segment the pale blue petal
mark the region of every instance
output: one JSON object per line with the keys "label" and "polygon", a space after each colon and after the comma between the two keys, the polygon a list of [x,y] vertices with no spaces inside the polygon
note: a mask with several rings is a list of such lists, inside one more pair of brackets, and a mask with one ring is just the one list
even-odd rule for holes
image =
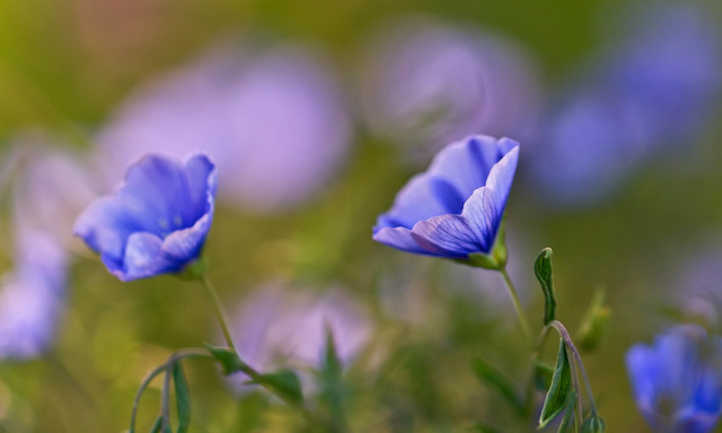
{"label": "pale blue petal", "polygon": [[374,233],[385,227],[396,227],[401,226],[411,230],[415,223],[421,220],[444,214],[448,212],[444,204],[437,199],[437,191],[443,188],[430,176],[425,173],[413,177],[401,190],[398,194],[394,203],[390,211],[380,216],[374,229]]}
{"label": "pale blue petal", "polygon": [[130,281],[172,271],[179,270],[182,264],[168,258],[162,251],[162,240],[154,234],[146,232],[136,232],[129,236],[127,243],[123,265],[123,269],[115,272],[115,275],[123,281]]}
{"label": "pale blue petal", "polygon": [[400,250],[418,254],[429,255],[437,255],[422,248],[413,237],[411,232],[412,231],[404,227],[382,227],[373,236],[374,240],[383,244],[396,248]]}
{"label": "pale blue petal", "polygon": [[165,238],[162,245],[162,251],[174,260],[179,261],[186,262],[191,260],[199,255],[212,222],[212,217],[210,212],[199,219],[194,226],[184,229],[175,231]]}
{"label": "pale blue petal", "polygon": [[504,156],[490,171],[486,186],[477,189],[465,203],[462,214],[476,237],[482,252],[489,253],[493,245],[501,222],[513,181],[518,161],[518,147],[514,147],[511,151]]}
{"label": "pale blue petal", "polygon": [[453,258],[465,258],[468,254],[481,251],[482,247],[463,217],[456,215],[443,215],[418,222],[412,230],[412,235],[418,244],[426,250],[438,255]]}

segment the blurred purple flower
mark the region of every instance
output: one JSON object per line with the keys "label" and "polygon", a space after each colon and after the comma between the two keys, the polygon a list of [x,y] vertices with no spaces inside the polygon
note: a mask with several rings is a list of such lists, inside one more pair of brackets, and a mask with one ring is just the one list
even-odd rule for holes
{"label": "blurred purple flower", "polygon": [[16,243],[13,271],[4,277],[4,283],[0,291],[0,357],[29,358],[40,355],[51,344],[57,325],[57,318],[62,307],[69,263],[69,251],[72,247],[72,221],[79,210],[95,197],[91,187],[92,183],[82,163],[70,154],[54,150],[48,145],[50,138],[36,134],[27,134],[15,140],[12,144],[20,153],[14,170],[16,174],[13,191],[13,229]]}
{"label": "blurred purple flower", "polygon": [[653,431],[675,433],[706,433],[712,431],[720,416],[722,397],[722,339],[716,336],[707,335],[703,328],[692,325],[676,327],[657,337],[653,346],[638,345],[629,350],[626,358],[627,366],[634,390],[638,406]]}
{"label": "blurred purple flower", "polygon": [[665,282],[672,281],[670,300],[673,305],[681,309],[683,313],[691,317],[704,319],[709,325],[719,327],[722,314],[722,249],[719,242],[719,236],[714,234],[707,234],[712,241],[707,241],[708,246],[700,246],[700,243],[695,243],[694,249],[687,254],[681,253],[680,257],[686,257],[683,263],[679,266],[670,267],[671,274],[665,278]]}
{"label": "blurred purple flower", "polygon": [[240,47],[222,46],[194,63],[133,97],[114,117],[109,125],[99,136],[98,156],[100,169],[116,178],[118,169],[148,152],[157,152],[182,157],[202,150],[218,162],[221,179],[221,197],[240,205],[260,211],[268,211],[293,205],[307,198],[321,187],[336,170],[349,151],[351,126],[338,90],[328,71],[316,57],[299,48],[279,47],[258,53]]}
{"label": "blurred purple flower", "polygon": [[540,144],[533,148],[534,157],[530,159],[530,169],[536,185],[546,199],[555,204],[586,205],[597,203],[599,199],[613,192],[645,155],[651,131],[640,118],[641,110],[632,101],[607,95],[600,91],[593,91],[586,94],[579,94],[565,102],[546,121]]}
{"label": "blurred purple flower", "polygon": [[44,233],[21,228],[18,233],[16,261],[18,265],[11,274],[5,276],[0,291],[0,358],[28,359],[38,356],[48,348],[54,337],[58,317],[63,304],[64,290],[66,282],[67,254],[53,239]]}
{"label": "blurred purple flower", "polygon": [[524,137],[535,121],[539,106],[539,92],[534,68],[522,49],[511,42],[500,37],[478,34],[474,30],[447,27],[421,17],[395,23],[386,30],[379,32],[369,45],[362,73],[361,95],[365,117],[370,128],[377,134],[416,147],[411,149],[424,157],[438,149],[439,144],[461,139],[470,133],[484,132],[490,135]]}
{"label": "blurred purple flower", "polygon": [[[241,304],[233,318],[234,342],[241,358],[259,371],[268,371],[275,368],[287,367],[300,368],[317,368],[321,366],[326,343],[326,326],[329,326],[333,334],[337,352],[342,363],[347,366],[363,348],[371,336],[372,325],[365,311],[350,298],[339,291],[320,296],[284,289],[282,283],[257,291]],[[234,385],[240,388],[246,378],[239,374],[230,378]]]}
{"label": "blurred purple flower", "polygon": [[199,256],[212,222],[218,173],[213,163],[204,155],[196,155],[181,163],[177,160],[155,155],[148,155],[128,168],[124,182],[113,195],[103,197],[95,201],[78,217],[73,232],[83,239],[89,247],[99,254],[109,271],[123,281],[149,277],[164,273],[178,272]]}
{"label": "blurred purple flower", "polygon": [[412,178],[398,194],[390,211],[379,216],[373,231],[374,240],[404,251],[419,254],[456,259],[468,259],[471,254],[487,254],[491,252],[500,226],[518,162],[518,143],[507,138],[497,139],[486,136],[473,136],[449,145],[437,154],[427,171]]}
{"label": "blurred purple flower", "polygon": [[717,24],[709,18],[706,10],[689,5],[676,4],[651,7],[647,4],[629,25],[628,41],[611,60],[610,85],[616,92],[638,102],[645,110],[640,114],[657,133],[655,139],[666,142],[681,140],[695,132],[709,115],[711,106],[716,102],[722,87],[722,46]]}
{"label": "blurred purple flower", "polygon": [[659,6],[651,8],[646,4],[627,27],[620,30],[624,37],[606,56],[599,56],[595,70],[587,74],[549,115],[538,133],[535,157],[530,159],[532,173],[546,200],[554,204],[585,205],[594,204],[613,192],[645,162],[666,144],[687,142],[709,116],[722,86],[722,50],[714,24],[705,17],[702,10],[687,6]]}

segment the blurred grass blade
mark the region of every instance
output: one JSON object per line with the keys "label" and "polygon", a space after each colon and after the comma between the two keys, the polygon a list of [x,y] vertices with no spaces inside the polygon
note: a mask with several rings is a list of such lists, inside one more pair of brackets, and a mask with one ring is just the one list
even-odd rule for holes
{"label": "blurred grass blade", "polygon": [[482,359],[478,358],[472,361],[472,367],[476,375],[481,381],[497,391],[510,403],[519,414],[525,414],[526,410],[525,406],[521,398],[519,397],[510,383],[499,371]]}
{"label": "blurred grass blade", "polygon": [[489,426],[485,424],[479,424],[474,425],[470,430],[473,432],[478,433],[502,433],[497,429]]}
{"label": "blurred grass blade", "polygon": [[571,390],[571,367],[568,359],[565,342],[560,338],[559,350],[557,361],[553,376],[551,385],[545,398],[539,421],[539,428],[543,428],[563,410],[567,404],[568,400],[568,396]]}
{"label": "blurred grass blade", "polygon": [[173,364],[172,371],[174,386],[176,394],[176,400],[178,415],[178,424],[177,433],[186,433],[189,428],[191,416],[191,405],[189,387],[180,361],[178,361]]}
{"label": "blurred grass blade", "polygon": [[597,413],[593,411],[584,422],[582,426],[581,433],[602,433],[605,431],[606,427],[604,420],[596,414]]}
{"label": "blurred grass blade", "polygon": [[547,391],[551,385],[554,368],[547,364],[543,362],[537,360],[534,364],[534,384],[536,388],[540,391]]}
{"label": "blurred grass blade", "polygon": [[542,250],[535,261],[534,268],[534,272],[544,294],[545,299],[544,322],[545,326],[555,319],[556,301],[553,287],[552,268],[552,263],[551,259],[552,255],[552,249],[547,247]]}
{"label": "blurred grass blade", "polygon": [[605,303],[605,294],[603,290],[596,291],[589,308],[585,314],[575,340],[579,348],[583,351],[590,352],[597,348],[606,330],[609,320],[611,312]]}

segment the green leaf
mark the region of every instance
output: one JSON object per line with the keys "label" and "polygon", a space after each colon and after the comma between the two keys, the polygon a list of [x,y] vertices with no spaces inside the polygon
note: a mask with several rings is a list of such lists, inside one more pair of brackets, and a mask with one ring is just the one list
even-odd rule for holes
{"label": "green leaf", "polygon": [[569,433],[576,432],[575,425],[576,403],[577,395],[576,397],[576,392],[572,391],[567,395],[567,400],[565,413],[559,426],[557,433]]}
{"label": "green leaf", "polygon": [[332,330],[327,323],[325,327],[326,337],[326,342],[324,350],[323,371],[326,375],[330,376],[339,377],[342,371],[342,364],[338,355]]}
{"label": "green leaf", "polygon": [[555,319],[556,302],[553,285],[552,272],[552,263],[551,259],[552,255],[552,249],[547,247],[542,250],[535,261],[534,268],[535,275],[541,286],[545,299],[544,324],[546,325]]}
{"label": "green leaf", "polygon": [[539,421],[539,428],[543,428],[563,410],[567,403],[567,399],[571,389],[571,367],[567,355],[566,346],[560,338],[559,352],[556,365],[552,379],[551,385],[548,391],[544,402]]}
{"label": "green leaf", "polygon": [[303,397],[300,380],[295,372],[287,369],[283,369],[273,373],[263,374],[258,375],[247,383],[262,385],[264,386],[286,401],[293,404],[299,404],[303,401]]}
{"label": "green leaf", "polygon": [[606,428],[604,420],[596,414],[597,413],[593,411],[587,418],[582,425],[581,433],[603,433]]}
{"label": "green leaf", "polygon": [[235,352],[229,348],[214,346],[206,344],[205,345],[209,352],[221,365],[226,376],[241,371],[248,374],[251,370],[249,366],[241,360]]}
{"label": "green leaf", "polygon": [[589,308],[585,314],[576,337],[577,346],[582,350],[588,352],[592,351],[597,348],[606,330],[611,313],[610,309],[605,304],[605,296],[604,291],[598,290],[595,294]]}
{"label": "green leaf", "polygon": [[177,433],[187,433],[190,424],[191,414],[191,405],[189,387],[180,361],[176,361],[172,367],[172,374],[176,395],[176,400],[178,416],[178,424]]}
{"label": "green leaf", "polygon": [[472,367],[477,376],[480,380],[500,393],[514,408],[519,414],[526,414],[526,409],[522,399],[518,396],[513,387],[505,377],[501,373],[488,363],[481,359],[474,359],[472,362]]}
{"label": "green leaf", "polygon": [[541,391],[547,391],[551,385],[554,368],[543,362],[537,360],[534,364],[534,383],[536,388]]}

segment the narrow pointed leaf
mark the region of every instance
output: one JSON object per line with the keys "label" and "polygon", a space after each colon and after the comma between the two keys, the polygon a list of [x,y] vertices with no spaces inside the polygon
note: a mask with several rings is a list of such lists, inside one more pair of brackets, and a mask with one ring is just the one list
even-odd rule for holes
{"label": "narrow pointed leaf", "polygon": [[180,361],[173,363],[172,373],[174,385],[176,393],[176,399],[178,418],[178,424],[177,433],[187,433],[190,424],[191,414],[191,408],[190,393],[187,381]]}
{"label": "narrow pointed leaf", "polygon": [[292,370],[285,369],[272,373],[259,375],[253,380],[247,383],[262,385],[271,390],[276,395],[291,404],[299,404],[303,401],[303,397],[301,383],[296,373]]}
{"label": "narrow pointed leaf", "polygon": [[559,352],[556,365],[552,379],[551,385],[548,391],[544,402],[539,421],[539,428],[544,427],[562,411],[566,405],[568,396],[571,390],[571,367],[567,355],[566,346],[560,338]]}
{"label": "narrow pointed leaf", "polygon": [[500,433],[500,431],[496,429],[485,424],[476,424],[470,429],[472,432],[481,433]]}
{"label": "narrow pointed leaf", "polygon": [[519,414],[523,414],[527,411],[523,402],[507,379],[496,369],[485,361],[481,359],[476,359],[472,361],[472,367],[477,376],[481,381],[495,390],[509,402]]}
{"label": "narrow pointed leaf", "polygon": [[247,364],[242,361],[234,351],[228,348],[209,345],[205,345],[211,355],[221,364],[224,374],[229,375],[241,371],[247,373],[251,370],[250,369]]}
{"label": "narrow pointed leaf", "polygon": [[546,325],[555,319],[556,302],[553,285],[552,270],[552,261],[551,263],[552,252],[552,248],[546,248],[541,251],[536,260],[534,266],[535,275],[543,291],[545,299],[544,324]]}
{"label": "narrow pointed leaf", "polygon": [[586,352],[591,352],[597,348],[606,330],[611,313],[610,309],[605,303],[605,295],[602,290],[598,290],[595,294],[589,308],[585,314],[575,340],[577,343],[577,347]]}

